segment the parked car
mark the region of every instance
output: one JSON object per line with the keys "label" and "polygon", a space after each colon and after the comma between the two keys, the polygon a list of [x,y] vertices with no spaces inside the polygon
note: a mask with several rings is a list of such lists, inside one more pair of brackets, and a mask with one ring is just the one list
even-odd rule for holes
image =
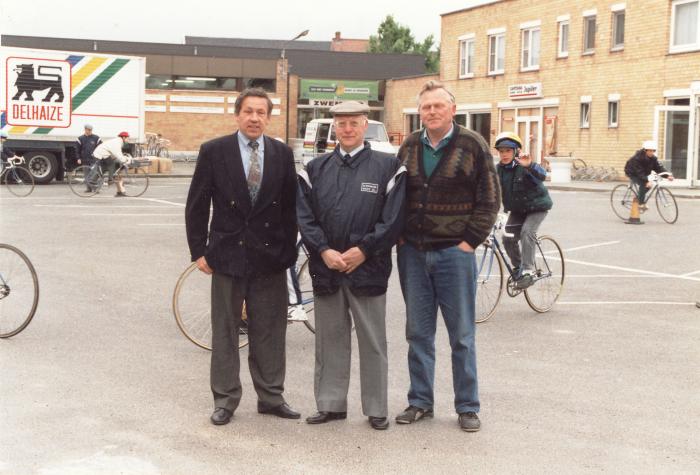
{"label": "parked car", "polygon": [[[330,117],[326,119],[313,119],[307,125],[304,140],[303,163],[305,164],[312,159],[321,154],[333,151],[336,145],[336,136],[333,121]],[[383,122],[369,120],[368,128],[365,134],[365,140],[369,142],[372,149],[393,154],[397,153],[398,147],[391,144]]]}

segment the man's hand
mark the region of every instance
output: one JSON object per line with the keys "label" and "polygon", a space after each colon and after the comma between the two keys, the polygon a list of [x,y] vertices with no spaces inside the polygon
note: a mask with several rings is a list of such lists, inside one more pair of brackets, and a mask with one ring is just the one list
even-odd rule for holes
{"label": "man's hand", "polygon": [[529,155],[525,154],[515,159],[520,164],[525,167],[530,167],[533,161],[531,157]]}
{"label": "man's hand", "polygon": [[196,260],[196,262],[198,269],[204,273],[209,275],[213,274],[213,269],[211,269],[208,265],[204,255]]}
{"label": "man's hand", "polygon": [[344,259],[338,251],[331,249],[327,249],[320,254],[326,266],[330,269],[339,271],[344,272],[348,266]]}
{"label": "man's hand", "polygon": [[652,183],[650,182],[646,182],[645,187],[645,188],[650,189],[652,187]]}
{"label": "man's hand", "polygon": [[359,247],[353,247],[342,253],[341,258],[347,263],[347,268],[342,272],[348,273],[348,274],[352,272],[363,263],[366,259],[364,254]]}
{"label": "man's hand", "polygon": [[78,159],[77,162],[78,165],[81,165],[82,161],[81,163],[81,159]]}
{"label": "man's hand", "polygon": [[474,248],[473,248],[465,241],[463,241],[459,243],[457,247],[464,252],[469,253],[474,253]]}
{"label": "man's hand", "polygon": [[667,178],[669,181],[673,181],[674,179],[673,175],[668,175]]}

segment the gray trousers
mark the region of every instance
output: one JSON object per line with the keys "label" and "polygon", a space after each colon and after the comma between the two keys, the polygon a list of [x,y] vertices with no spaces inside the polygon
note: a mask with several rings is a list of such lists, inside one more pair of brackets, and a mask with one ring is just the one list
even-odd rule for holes
{"label": "gray trousers", "polygon": [[[514,237],[503,236],[503,242],[504,246],[513,266],[520,267],[522,271],[527,271],[531,272],[535,270],[536,237],[537,231],[548,213],[546,211],[523,214],[511,212],[506,225],[506,232],[514,234]],[[519,242],[520,240],[522,243],[522,257]]]}
{"label": "gray trousers", "polygon": [[346,412],[351,366],[351,342],[352,320],[355,325],[360,356],[360,375],[362,408],[364,416],[387,417],[388,413],[387,391],[388,379],[388,363],[385,319],[386,309],[386,294],[372,297],[355,296],[346,285],[342,285],[337,293],[327,296],[315,296],[314,307],[316,328],[315,341],[315,352],[316,358],[314,388],[318,411],[339,412]]}
{"label": "gray trousers", "polygon": [[285,373],[285,348],[287,321],[287,289],[285,271],[273,274],[247,278],[235,278],[215,273],[212,278],[211,298],[212,338],[211,370],[210,379],[215,408],[225,408],[233,412],[238,406],[243,392],[239,375],[240,361],[238,346],[243,302],[246,306],[249,344],[248,357],[249,369],[258,398],[259,404],[266,408],[277,407],[285,402],[283,397]]}

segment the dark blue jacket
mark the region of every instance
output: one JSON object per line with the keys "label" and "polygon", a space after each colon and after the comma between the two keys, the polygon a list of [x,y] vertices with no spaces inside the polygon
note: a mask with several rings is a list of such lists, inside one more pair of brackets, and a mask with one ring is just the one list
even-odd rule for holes
{"label": "dark blue jacket", "polygon": [[92,133],[90,136],[85,135],[81,135],[77,140],[77,148],[76,146],[77,158],[80,159],[85,165],[94,161],[92,154],[96,147],[102,142],[99,136]]}
{"label": "dark blue jacket", "polygon": [[[341,157],[338,146],[334,152],[315,158],[299,174],[297,213],[299,228],[306,246],[310,253],[309,267],[315,294],[328,295],[336,292],[341,284],[345,281],[355,295],[380,295],[385,293],[392,268],[391,249],[401,233],[404,219],[405,179],[405,170],[394,155],[372,150],[366,141],[364,149],[346,161]],[[328,268],[321,257],[320,253],[330,248],[342,253],[356,245],[366,257],[365,261],[349,275]]]}

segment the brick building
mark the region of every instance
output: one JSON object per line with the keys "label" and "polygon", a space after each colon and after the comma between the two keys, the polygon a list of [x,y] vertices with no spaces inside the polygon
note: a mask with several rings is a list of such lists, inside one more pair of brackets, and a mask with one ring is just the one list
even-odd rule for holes
{"label": "brick building", "polygon": [[171,141],[170,151],[196,151],[204,140],[229,133],[235,128],[234,101],[244,87],[257,86],[269,91],[273,103],[272,118],[267,130],[269,135],[285,139],[302,137],[307,123],[314,118],[328,117],[330,107],[337,102],[349,99],[365,100],[370,106],[372,119],[384,120],[385,79],[425,72],[425,58],[421,55],[384,54],[338,51],[332,49],[359,48],[356,40],[341,39],[338,33],[333,41],[321,42],[264,40],[224,38],[186,37],[186,44],[149,43],[2,35],[0,42],[5,46],[40,49],[132,55],[146,57],[145,128],[147,132],[160,133]]}
{"label": "brick building", "polygon": [[[590,165],[613,167],[620,171],[628,157],[647,139],[655,138],[659,145],[658,155],[680,180],[677,184],[698,185],[698,162],[700,158],[700,29],[699,0],[638,0],[620,3],[613,1],[503,0],[444,14],[441,21],[441,66],[438,78],[455,93],[458,106],[458,122],[480,132],[492,145],[496,135],[504,130],[517,131],[526,142],[525,148],[537,157],[570,155],[583,159]],[[419,127],[414,95],[428,76],[387,81],[385,121],[390,132],[406,133]]]}

